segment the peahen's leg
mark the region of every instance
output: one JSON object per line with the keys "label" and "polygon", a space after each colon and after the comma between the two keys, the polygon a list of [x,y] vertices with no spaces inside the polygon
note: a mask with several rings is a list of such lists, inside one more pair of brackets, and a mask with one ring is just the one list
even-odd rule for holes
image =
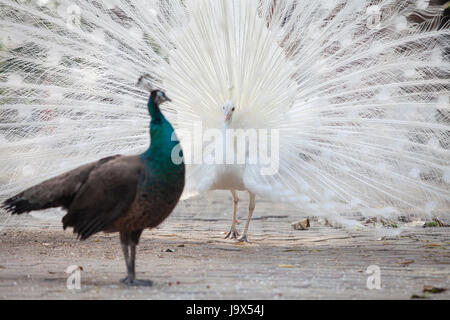
{"label": "peahen's leg", "polygon": [[249,210],[247,220],[244,227],[244,230],[241,237],[238,240],[238,241],[243,242],[248,242],[247,235],[249,225],[253,212],[255,208],[255,194],[254,194],[249,191],[249,197],[250,195],[249,204]]}
{"label": "peahen's leg", "polygon": [[121,244],[123,251],[127,269],[127,277],[126,277],[120,281],[126,284],[133,286],[151,286],[152,282],[148,280],[137,280],[135,276],[135,269],[136,249],[142,230],[131,232],[126,232],[120,233]]}
{"label": "peahen's leg", "polygon": [[236,229],[237,217],[236,218],[237,212],[237,207],[239,199],[236,191],[234,190],[230,190],[233,198],[234,206],[232,219],[232,223],[230,229],[230,230],[225,237],[226,238],[235,239],[237,238],[239,234]]}
{"label": "peahen's leg", "polygon": [[131,275],[130,265],[129,248],[129,238],[128,233],[122,232],[120,232],[120,240],[123,253],[126,266],[127,270],[127,276],[120,281],[126,283],[129,279]]}
{"label": "peahen's leg", "polygon": [[[127,273],[130,273],[128,272],[129,260],[129,254],[128,245],[121,242],[121,245],[123,253],[126,266],[127,269]],[[127,278],[125,278],[120,281],[123,281]]]}

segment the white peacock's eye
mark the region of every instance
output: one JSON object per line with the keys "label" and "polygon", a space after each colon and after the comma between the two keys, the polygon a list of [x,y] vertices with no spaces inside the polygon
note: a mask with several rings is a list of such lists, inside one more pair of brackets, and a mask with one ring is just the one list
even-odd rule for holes
{"label": "white peacock's eye", "polygon": [[233,107],[232,110],[233,112],[235,109],[235,107]]}

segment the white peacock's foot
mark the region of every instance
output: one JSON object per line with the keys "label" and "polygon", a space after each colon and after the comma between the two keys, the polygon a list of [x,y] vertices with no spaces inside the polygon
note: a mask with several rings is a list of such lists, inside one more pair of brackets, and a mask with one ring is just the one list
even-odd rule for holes
{"label": "white peacock's foot", "polygon": [[119,281],[129,286],[145,286],[149,287],[153,285],[153,282],[150,280],[139,280],[137,279],[131,280],[128,276],[124,278]]}
{"label": "white peacock's foot", "polygon": [[247,236],[244,232],[244,234],[236,240],[239,242],[251,243],[248,241],[248,240]]}
{"label": "white peacock's foot", "polygon": [[239,234],[235,227],[233,225],[230,230],[225,237],[225,239],[229,238],[230,239],[238,239],[236,238],[240,235]]}

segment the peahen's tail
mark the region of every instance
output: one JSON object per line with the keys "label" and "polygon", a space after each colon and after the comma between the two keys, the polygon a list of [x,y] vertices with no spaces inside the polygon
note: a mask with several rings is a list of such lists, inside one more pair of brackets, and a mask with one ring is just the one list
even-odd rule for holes
{"label": "peahen's tail", "polygon": [[[76,194],[88,177],[90,173],[95,167],[97,162],[84,165],[52,178],[48,179],[25,190],[5,200],[1,205],[6,211],[12,214],[21,214],[37,210],[41,210],[50,208],[61,207],[67,209],[70,205]],[[114,157],[112,157],[100,160],[104,162]]]}
{"label": "peahen's tail", "polygon": [[32,211],[41,209],[40,207],[32,204],[27,200],[22,198],[21,196],[15,196],[10,198],[9,198],[2,203],[1,207],[12,214],[20,214]]}

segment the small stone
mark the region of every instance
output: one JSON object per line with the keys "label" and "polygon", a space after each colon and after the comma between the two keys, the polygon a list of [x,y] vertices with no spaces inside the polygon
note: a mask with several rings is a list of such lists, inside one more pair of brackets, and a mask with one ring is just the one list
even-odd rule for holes
{"label": "small stone", "polygon": [[294,230],[305,230],[309,229],[310,225],[310,221],[308,217],[307,219],[306,219],[291,223],[291,227],[292,226]]}

